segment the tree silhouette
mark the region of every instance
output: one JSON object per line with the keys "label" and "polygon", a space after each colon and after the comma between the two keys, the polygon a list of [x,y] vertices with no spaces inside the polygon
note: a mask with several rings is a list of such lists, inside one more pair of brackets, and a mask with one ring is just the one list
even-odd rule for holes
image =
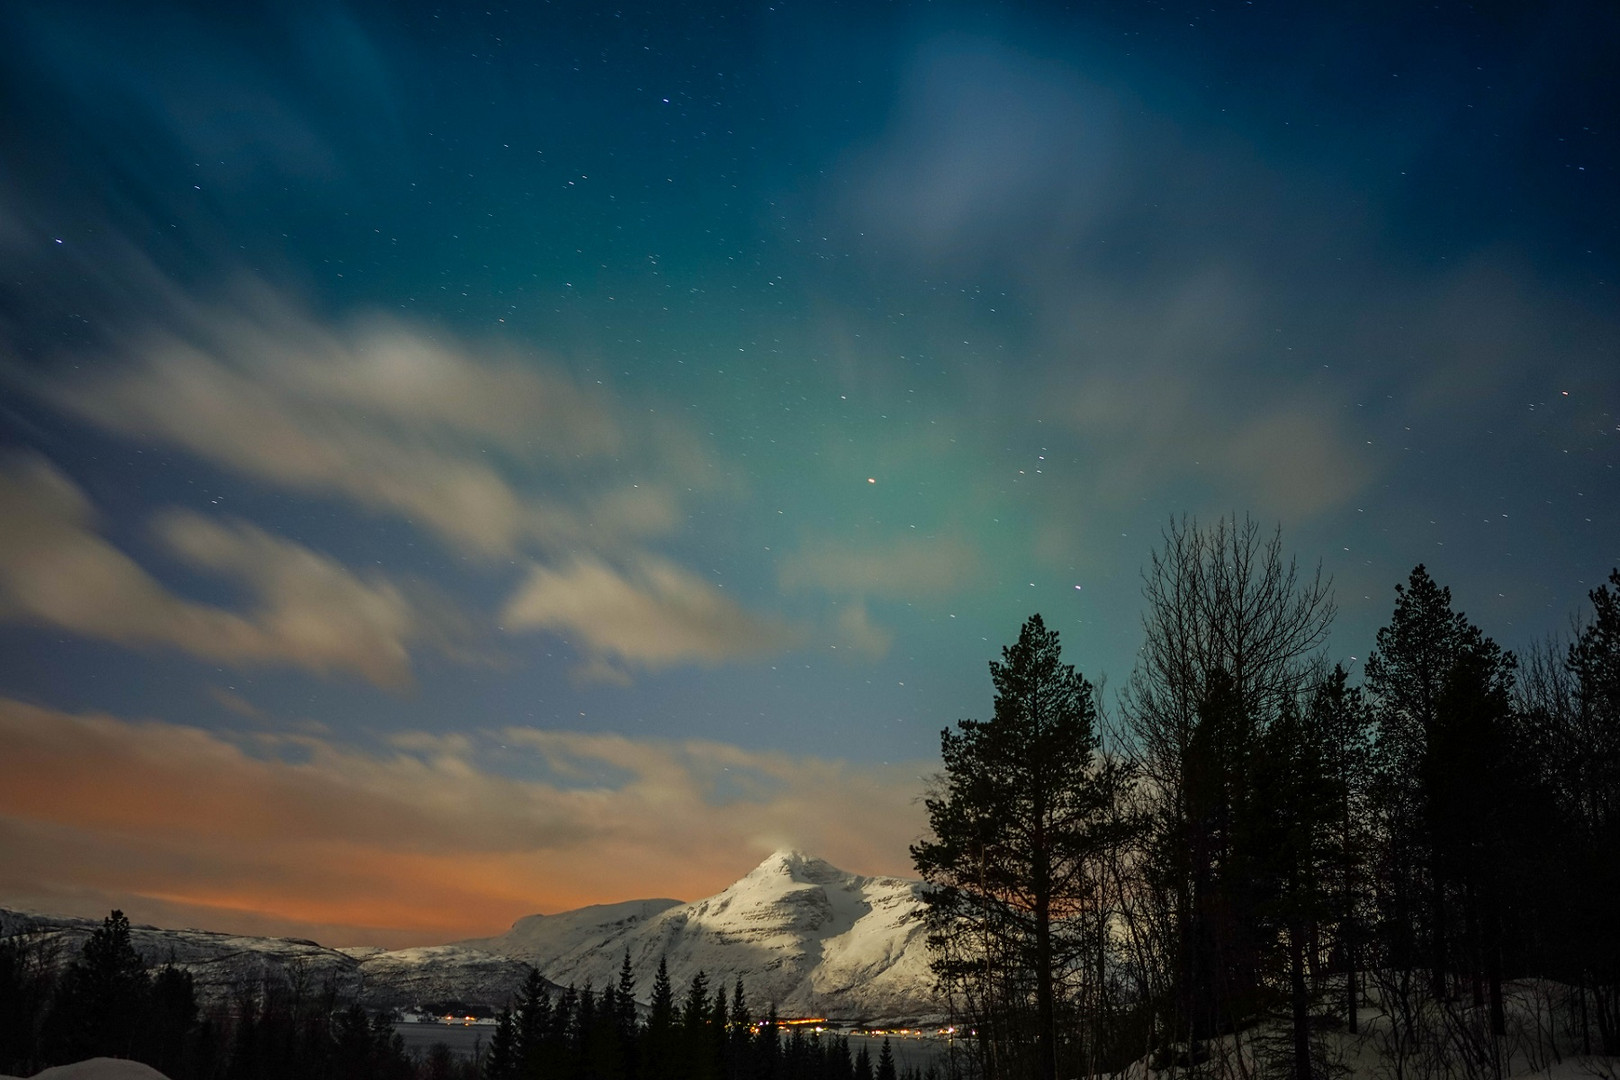
{"label": "tree silhouette", "polygon": [[121,910],[113,910],[85,942],[80,955],[65,971],[53,1003],[47,1040],[52,1061],[73,1061],[96,1056],[133,1057],[144,1031],[150,990],[145,961],[132,947],[130,923]]}
{"label": "tree silhouette", "polygon": [[1030,1073],[1051,1080],[1059,1069],[1059,1001],[1096,946],[1088,939],[1097,922],[1087,919],[1089,865],[1101,846],[1116,777],[1110,766],[1096,762],[1095,709],[1091,685],[1062,659],[1058,636],[1035,614],[1023,625],[1019,637],[990,668],[996,693],[991,721],[963,720],[940,736],[944,770],[926,804],[933,836],[910,848],[915,866],[930,887],[925,893],[933,967],[945,986],[965,999],[971,1020],[986,1037],[987,1072],[1002,1071],[996,1063],[1010,1056],[1028,1060]]}
{"label": "tree silhouette", "polygon": [[885,1036],[881,1045],[878,1061],[875,1072],[875,1080],[897,1080],[896,1069],[889,1037]]}

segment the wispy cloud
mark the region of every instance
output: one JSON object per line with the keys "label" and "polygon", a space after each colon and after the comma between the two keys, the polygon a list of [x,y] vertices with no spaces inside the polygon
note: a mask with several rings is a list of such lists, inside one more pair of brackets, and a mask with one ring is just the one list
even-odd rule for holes
{"label": "wispy cloud", "polygon": [[1117,290],[1093,289],[1088,297],[1069,301],[1050,329],[1078,361],[1072,370],[1055,372],[1043,388],[1051,415],[1082,441],[1092,463],[1085,471],[1092,497],[1114,503],[1133,501],[1149,490],[1181,481],[1203,481],[1229,498],[1294,521],[1343,504],[1371,479],[1374,463],[1347,434],[1345,404],[1301,375],[1298,362],[1279,367],[1274,381],[1255,379],[1258,358],[1281,350],[1262,333],[1255,315],[1253,286],[1239,273],[1211,268],[1148,294],[1129,296]]}
{"label": "wispy cloud", "polygon": [[268,288],[244,285],[229,302],[207,305],[171,295],[165,323],[131,332],[127,358],[31,382],[35,390],[66,412],[118,434],[171,443],[215,464],[294,490],[339,497],[416,523],[458,549],[486,557],[509,556],[521,548],[552,550],[582,544],[608,549],[671,530],[676,520],[674,482],[700,487],[713,481],[697,441],[670,424],[630,423],[609,396],[534,358],[484,355],[396,320],[372,316],[329,328]]}
{"label": "wispy cloud", "polygon": [[785,623],[751,613],[723,594],[719,587],[669,562],[650,556],[638,556],[623,571],[597,558],[581,556],[557,568],[536,565],[503,610],[502,623],[507,630],[548,629],[575,641],[594,664],[589,673],[610,677],[625,666],[656,669],[682,663],[718,664],[732,659],[769,654],[797,643],[801,634]]}
{"label": "wispy cloud", "polygon": [[[199,302],[148,268],[132,272],[154,298],[146,323],[128,331],[117,355],[33,373],[12,367],[7,378],[79,419],[121,436],[170,444],[218,466],[285,489],[342,500],[366,511],[402,518],[489,567],[527,557],[534,569],[504,614],[508,629],[547,629],[581,641],[590,673],[624,682],[630,671],[759,655],[790,645],[795,635],[771,618],[751,615],[707,583],[647,550],[685,521],[680,498],[732,484],[695,432],[652,402],[635,407],[539,358],[469,345],[389,317],[369,316],[331,325],[265,285],[244,281],[218,301]],[[151,604],[125,603],[131,627],[92,629],[93,614],[76,615],[80,628],[118,641],[164,640],[206,656],[268,654],[267,635],[300,662],[359,670],[374,681],[397,684],[409,668],[403,644],[414,628],[404,598],[383,583],[336,577],[342,569],[302,558],[246,523],[210,528],[199,520],[174,517],[161,525],[168,544],[193,563],[249,580],[264,602],[250,633],[239,619],[232,634],[152,629]],[[357,621],[380,632],[356,636]],[[140,573],[123,558],[125,578]]]}
{"label": "wispy cloud", "polygon": [[310,736],[267,735],[244,741],[271,751],[258,757],[222,736],[186,726],[63,713],[0,698],[0,893],[11,902],[54,907],[108,903],[213,927],[315,932],[327,940],[403,944],[488,933],[525,914],[654,894],[693,898],[722,888],[776,845],[796,844],[858,871],[905,873],[907,845],[922,829],[918,775],[927,765],[881,766],[755,751],[715,742],[641,739],[517,728],[475,735],[404,735],[377,753]]}
{"label": "wispy cloud", "polygon": [[44,623],[82,635],[134,646],[165,646],[231,665],[287,664],[321,672],[350,671],[382,686],[397,687],[410,681],[409,644],[429,629],[399,587],[378,575],[360,578],[329,558],[240,521],[221,522],[183,511],[159,517],[158,536],[182,559],[200,568],[247,584],[258,603],[245,615],[179,597],[95,531],[93,506],[73,482],[43,458],[29,454],[0,461],[0,618]]}
{"label": "wispy cloud", "polygon": [[844,644],[855,652],[876,659],[885,655],[893,642],[893,632],[872,622],[864,601],[858,600],[846,604],[839,609],[836,624],[838,634]]}
{"label": "wispy cloud", "polygon": [[814,588],[837,594],[921,600],[970,589],[983,569],[978,551],[964,540],[950,537],[903,537],[873,543],[834,538],[812,540],[782,558],[778,571],[782,587],[789,590]]}

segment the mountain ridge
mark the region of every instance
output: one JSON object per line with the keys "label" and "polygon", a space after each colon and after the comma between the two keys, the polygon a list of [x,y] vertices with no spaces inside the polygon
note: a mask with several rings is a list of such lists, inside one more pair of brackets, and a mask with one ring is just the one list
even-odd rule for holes
{"label": "mountain ridge", "polygon": [[[761,1016],[772,1003],[783,1014],[851,1020],[926,1020],[944,1015],[927,963],[920,882],[905,878],[847,873],[820,857],[780,848],[723,891],[689,903],[663,897],[593,905],[553,914],[523,916],[502,935],[393,950],[370,947],[331,948],[306,939],[253,937],[212,931],[132,926],[132,944],[154,967],[169,958],[192,974],[204,999],[223,1000],[237,986],[273,975],[330,983],[345,995],[373,1008],[397,1008],[429,1001],[456,1001],[500,1007],[514,997],[532,967],[554,988],[616,985],[623,956],[631,955],[637,1000],[649,1001],[658,964],[664,959],[678,996],[701,969],[708,976],[711,991],[741,978],[753,1010]],[[0,910],[0,938],[26,932],[55,949],[59,964],[71,962],[100,920]]]}

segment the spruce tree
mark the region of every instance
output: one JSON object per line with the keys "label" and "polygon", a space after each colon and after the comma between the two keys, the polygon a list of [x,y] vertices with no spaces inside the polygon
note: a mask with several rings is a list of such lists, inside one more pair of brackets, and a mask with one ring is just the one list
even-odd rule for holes
{"label": "spruce tree", "polygon": [[655,977],[649,1015],[646,1026],[639,1063],[643,1074],[649,1080],[658,1080],[673,1075],[674,1064],[677,1053],[676,1038],[676,1008],[672,984],[668,973],[667,958],[661,956]]}
{"label": "spruce tree", "polygon": [[718,1077],[727,1077],[730,1073],[731,1049],[731,1025],[726,992],[722,984],[715,992],[711,1014],[711,1023],[705,1040],[708,1059],[712,1065],[713,1074]]}
{"label": "spruce tree", "polygon": [[882,1043],[875,1073],[875,1080],[897,1080],[896,1069],[889,1037],[885,1036]]}
{"label": "spruce tree", "polygon": [[552,1005],[545,981],[536,969],[531,968],[520,992],[515,1024],[515,1050],[518,1062],[518,1075],[525,1077],[539,1077],[543,1075],[550,1050],[548,1043],[553,1024]]}
{"label": "spruce tree", "polygon": [[734,982],[730,1012],[731,1030],[728,1038],[727,1073],[728,1080],[742,1080],[751,1074],[754,1046],[753,1020],[747,1004],[743,981],[740,976]]}
{"label": "spruce tree", "polygon": [[755,1042],[755,1076],[760,1080],[773,1080],[779,1075],[781,1054],[780,1029],[776,1005],[772,1001]]}
{"label": "spruce tree", "polygon": [[648,1026],[663,1031],[670,1029],[675,1022],[675,1007],[673,990],[667,967],[667,958],[661,956],[654,983]]}
{"label": "spruce tree", "polygon": [[615,1017],[622,1037],[628,1041],[635,1036],[638,1026],[635,1004],[635,980],[628,947],[624,953],[618,977]]}
{"label": "spruce tree", "polygon": [[517,1039],[517,1028],[510,1006],[501,1009],[497,1016],[496,1024],[483,1064],[483,1080],[516,1080],[521,1060]]}
{"label": "spruce tree", "polygon": [[700,969],[692,978],[684,1001],[681,1008],[680,1021],[683,1027],[689,1031],[693,1031],[705,1025],[709,1019],[708,976]]}

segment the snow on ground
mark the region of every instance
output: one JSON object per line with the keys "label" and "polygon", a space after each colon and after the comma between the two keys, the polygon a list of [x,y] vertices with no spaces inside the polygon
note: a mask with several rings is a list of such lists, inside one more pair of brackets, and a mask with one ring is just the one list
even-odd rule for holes
{"label": "snow on ground", "polygon": [[[1353,1035],[1341,1027],[1315,1031],[1312,1036],[1331,1075],[1340,1080],[1392,1080],[1399,1075],[1411,1080],[1620,1080],[1620,1058],[1579,1054],[1583,1040],[1572,1019],[1576,1016],[1572,991],[1566,986],[1543,979],[1523,979],[1503,984],[1506,1033],[1493,1047],[1485,1032],[1485,1008],[1473,1006],[1467,996],[1439,1007],[1430,1002],[1421,1011],[1419,1024],[1405,1045],[1401,1070],[1395,1069],[1394,1040],[1390,1019],[1377,1004],[1377,989],[1368,990],[1369,1004],[1357,1010],[1358,1033]],[[1228,1058],[1228,1075],[1256,1078],[1279,1076],[1263,1062],[1268,1044],[1281,1050],[1289,1043],[1289,1027],[1276,1021],[1209,1043],[1211,1059]],[[1115,1080],[1185,1080],[1187,1069],[1154,1069],[1145,1058],[1129,1065]],[[1335,996],[1343,995],[1341,980]]]}
{"label": "snow on ground", "polygon": [[[53,1067],[35,1074],[32,1080],[167,1080],[166,1076],[147,1065],[123,1059],[95,1058],[73,1064]],[[20,1080],[20,1078],[0,1075],[0,1080]]]}

